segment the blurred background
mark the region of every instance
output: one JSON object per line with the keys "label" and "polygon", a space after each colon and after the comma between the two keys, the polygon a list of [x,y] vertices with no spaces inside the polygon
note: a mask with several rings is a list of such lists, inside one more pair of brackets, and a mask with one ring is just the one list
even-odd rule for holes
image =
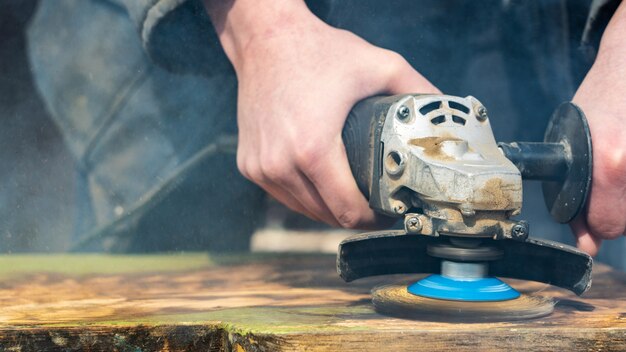
{"label": "blurred background", "polygon": [[[68,250],[71,245],[72,232],[76,221],[75,206],[75,165],[58,129],[48,114],[33,82],[26,49],[25,29],[37,5],[37,0],[0,0],[0,120],[2,124],[0,128],[0,251],[6,253],[33,251],[40,252],[55,252]],[[264,224],[252,237],[252,251],[306,251],[335,253],[338,242],[353,232],[331,229],[311,222],[291,213],[272,200],[266,200],[266,206],[268,210]],[[539,184],[526,182],[524,186],[525,197],[522,217],[530,221],[531,235],[573,244],[573,239],[568,227],[556,224],[550,220],[543,203]],[[626,243],[622,240],[606,242],[598,258],[622,270],[626,269]],[[497,138],[507,141],[521,134],[511,134],[510,127],[503,123],[493,123]],[[487,75],[499,66],[487,61],[481,66],[472,68],[476,77]],[[499,86],[492,86],[490,90],[500,90]],[[490,91],[482,91],[482,96],[488,95]],[[497,105],[493,111],[503,110]]]}
{"label": "blurred background", "polygon": [[[67,248],[73,224],[73,193],[74,164],[57,127],[47,113],[33,83],[26,53],[25,28],[35,9],[37,0],[0,0],[0,120],[2,124],[0,128],[0,250],[4,252],[39,251],[60,251]],[[34,218],[34,214],[48,215]]]}

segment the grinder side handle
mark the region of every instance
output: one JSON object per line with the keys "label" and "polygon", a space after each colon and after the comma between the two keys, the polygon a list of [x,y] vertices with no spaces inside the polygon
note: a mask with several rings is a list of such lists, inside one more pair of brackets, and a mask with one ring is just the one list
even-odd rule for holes
{"label": "grinder side handle", "polygon": [[505,156],[517,166],[524,179],[543,181],[542,185],[545,203],[553,218],[560,223],[569,223],[582,211],[587,201],[591,186],[593,160],[591,134],[584,112],[572,102],[565,102],[556,109],[549,123],[542,143],[525,142],[499,143],[500,148]]}

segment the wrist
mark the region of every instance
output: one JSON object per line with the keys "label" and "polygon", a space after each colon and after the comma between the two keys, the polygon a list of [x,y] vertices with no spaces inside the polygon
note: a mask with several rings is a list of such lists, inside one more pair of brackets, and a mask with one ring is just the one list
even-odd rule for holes
{"label": "wrist", "polygon": [[609,23],[602,36],[596,62],[605,67],[616,70],[620,73],[626,73],[626,43],[623,38],[624,33],[626,33],[626,3],[621,3]]}
{"label": "wrist", "polygon": [[204,0],[205,7],[213,23],[225,52],[229,59],[237,69],[248,54],[246,49],[251,43],[262,41],[288,33],[316,18],[308,9],[303,0]]}

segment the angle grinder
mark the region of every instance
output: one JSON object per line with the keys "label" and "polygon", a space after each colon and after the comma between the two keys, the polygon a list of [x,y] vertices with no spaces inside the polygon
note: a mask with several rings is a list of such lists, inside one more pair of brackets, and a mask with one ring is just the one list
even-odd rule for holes
{"label": "angle grinder", "polygon": [[496,143],[485,107],[474,97],[411,94],[373,97],[356,104],[346,121],[343,137],[352,172],[362,193],[368,198],[370,207],[379,213],[403,219],[404,229],[373,232],[353,236],[340,243],[337,260],[337,272],[347,282],[361,278],[378,275],[422,273],[431,275],[412,283],[382,286],[373,291],[373,304],[380,313],[419,319],[495,321],[535,318],[549,314],[554,310],[551,299],[521,294],[497,277],[537,281],[568,289],[577,294],[585,292],[591,285],[592,257],[572,247],[555,242],[529,237],[529,223],[514,218],[522,213],[522,179],[542,181],[544,199],[552,217],[562,224],[574,219],[584,207],[590,187],[592,164],[592,145],[587,121],[582,111],[571,102],[562,103],[554,113],[542,143],[522,142]]}

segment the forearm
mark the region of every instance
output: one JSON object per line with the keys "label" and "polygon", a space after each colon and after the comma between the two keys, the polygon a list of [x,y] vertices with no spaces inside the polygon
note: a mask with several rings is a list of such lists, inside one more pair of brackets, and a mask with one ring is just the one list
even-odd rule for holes
{"label": "forearm", "polygon": [[602,59],[607,56],[620,60],[620,64],[624,64],[626,61],[626,41],[624,36],[626,33],[626,2],[623,1],[616,11],[607,27],[601,41],[598,57]]}
{"label": "forearm", "polygon": [[239,65],[246,52],[246,48],[252,40],[260,39],[267,39],[279,35],[284,31],[293,30],[297,25],[315,18],[313,14],[308,10],[304,0],[204,0],[205,7],[217,32],[224,50],[236,69]]}
{"label": "forearm", "polygon": [[[602,38],[596,60],[578,90],[573,100],[590,113],[608,113],[608,111],[598,111],[602,109],[611,110],[626,104],[623,98],[626,94],[626,41],[624,37],[626,33],[626,2],[623,2],[618,8],[606,29]],[[601,101],[606,103],[601,105],[594,102]]]}

